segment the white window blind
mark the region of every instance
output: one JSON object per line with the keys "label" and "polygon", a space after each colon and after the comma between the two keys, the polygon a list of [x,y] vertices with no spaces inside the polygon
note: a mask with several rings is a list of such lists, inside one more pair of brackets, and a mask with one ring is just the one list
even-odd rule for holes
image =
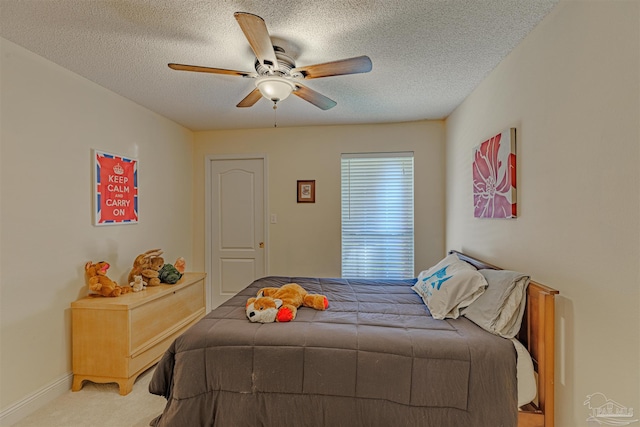
{"label": "white window blind", "polygon": [[414,186],[413,153],[342,154],[341,162],[342,226],[342,278],[409,278],[414,276]]}

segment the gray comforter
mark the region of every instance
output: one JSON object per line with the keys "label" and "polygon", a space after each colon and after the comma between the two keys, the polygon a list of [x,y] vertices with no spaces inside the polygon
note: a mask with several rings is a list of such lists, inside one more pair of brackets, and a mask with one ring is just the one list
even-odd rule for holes
{"label": "gray comforter", "polygon": [[[466,319],[438,320],[432,318],[419,296],[410,289],[415,280],[384,281],[283,277],[269,277],[258,280],[197,323],[174,342],[158,364],[150,385],[150,392],[167,397],[167,405],[163,413],[151,422],[151,426],[223,426],[228,427],[251,426],[374,426],[493,427],[517,425],[516,354],[512,342],[486,332]],[[245,314],[245,301],[262,287],[283,285],[292,282],[298,283],[311,293],[321,293],[329,298],[329,307],[325,312],[302,307],[293,322],[262,324],[249,322]]]}

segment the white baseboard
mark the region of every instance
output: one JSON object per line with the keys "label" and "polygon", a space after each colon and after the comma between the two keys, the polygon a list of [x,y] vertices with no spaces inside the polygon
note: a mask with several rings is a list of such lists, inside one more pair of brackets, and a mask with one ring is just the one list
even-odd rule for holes
{"label": "white baseboard", "polygon": [[8,407],[0,412],[0,426],[5,427],[11,426],[47,404],[56,398],[62,395],[71,389],[72,383],[73,375],[71,372],[66,374],[62,377],[56,380]]}

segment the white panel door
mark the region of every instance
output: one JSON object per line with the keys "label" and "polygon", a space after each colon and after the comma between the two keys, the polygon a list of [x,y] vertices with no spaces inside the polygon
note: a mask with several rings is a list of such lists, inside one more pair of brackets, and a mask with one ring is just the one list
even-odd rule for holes
{"label": "white panel door", "polygon": [[215,308],[244,288],[254,280],[265,275],[265,213],[264,190],[264,158],[251,159],[211,159],[210,212],[211,251],[210,270],[211,286],[211,308]]}

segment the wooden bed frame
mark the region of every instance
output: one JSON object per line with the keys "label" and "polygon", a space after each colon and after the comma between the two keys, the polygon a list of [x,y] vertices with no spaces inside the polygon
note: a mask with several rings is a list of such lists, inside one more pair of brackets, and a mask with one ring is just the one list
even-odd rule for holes
{"label": "wooden bed frame", "polygon": [[[527,291],[527,303],[521,328],[517,338],[528,350],[533,360],[534,368],[537,374],[538,390],[536,402],[527,404],[520,409],[518,419],[518,427],[554,427],[554,382],[555,326],[555,312],[554,297],[560,292],[537,282],[530,281]],[[452,250],[460,259],[469,263],[479,269],[493,269],[500,270],[500,268],[457,251]]]}

